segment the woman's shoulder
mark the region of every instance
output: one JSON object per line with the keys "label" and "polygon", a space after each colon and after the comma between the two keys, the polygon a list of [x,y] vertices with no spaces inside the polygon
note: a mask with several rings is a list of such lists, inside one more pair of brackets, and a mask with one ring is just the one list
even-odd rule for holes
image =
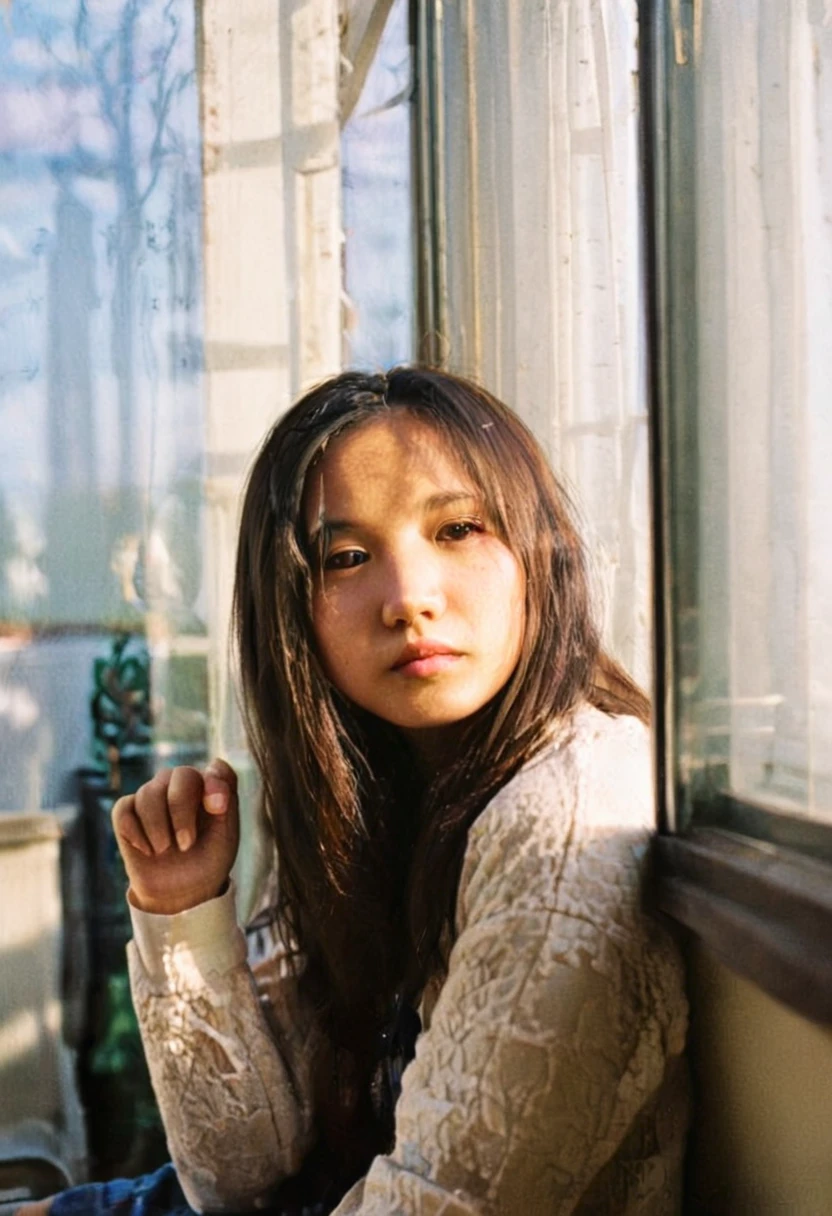
{"label": "woman's shoulder", "polygon": [[654,795],[650,733],[644,723],[630,715],[612,716],[588,704],[581,704],[565,721],[556,724],[548,741],[495,795],[474,827],[486,831],[494,821],[509,823],[514,819],[526,821],[531,826],[540,819],[541,826],[562,820],[566,811],[574,829],[575,821],[589,829],[620,828],[630,825],[652,827],[654,822]]}
{"label": "woman's shoulder", "polygon": [[565,906],[574,900],[586,905],[583,911],[608,917],[611,903],[636,904],[649,837],[656,821],[649,729],[632,716],[613,717],[588,705],[582,705],[564,722],[559,724],[548,743],[496,794],[470,829],[460,887],[461,912],[486,888],[501,905],[515,902]]}

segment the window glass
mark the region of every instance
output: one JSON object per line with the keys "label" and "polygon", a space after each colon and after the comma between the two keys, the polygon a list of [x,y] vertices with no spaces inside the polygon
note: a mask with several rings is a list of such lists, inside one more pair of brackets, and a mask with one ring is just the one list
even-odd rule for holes
{"label": "window glass", "polygon": [[131,634],[130,651],[150,662],[155,744],[159,750],[201,749],[206,726],[201,503],[203,428],[201,389],[201,179],[193,9],[189,0],[33,0],[3,7],[0,29],[0,810],[51,807],[74,796],[74,771],[92,759],[93,660],[110,656],[121,632]]}
{"label": "window glass", "polygon": [[394,0],[357,104],[344,123],[342,135],[342,177],[345,248],[345,365],[375,370],[413,359],[415,317],[414,223],[411,134],[413,61],[409,31],[409,0]]}
{"label": "window glass", "polygon": [[832,30],[827,5],[759,0],[751,5],[709,3],[669,7],[677,17],[691,11],[691,24],[669,29],[667,74],[669,333],[672,518],[677,634],[679,777],[695,801],[721,792],[771,810],[820,819],[832,819],[832,211]]}

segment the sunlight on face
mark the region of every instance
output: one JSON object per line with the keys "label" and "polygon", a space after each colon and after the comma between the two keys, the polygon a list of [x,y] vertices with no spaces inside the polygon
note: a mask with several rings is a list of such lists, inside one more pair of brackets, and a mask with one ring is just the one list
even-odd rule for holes
{"label": "sunlight on face", "polygon": [[504,686],[518,661],[523,637],[525,580],[520,564],[486,518],[483,499],[436,430],[400,409],[333,440],[309,478],[304,499],[305,522],[311,541],[322,541],[322,570],[314,594],[313,626],[323,664],[330,679],[352,702],[411,733],[447,727],[474,714]]}

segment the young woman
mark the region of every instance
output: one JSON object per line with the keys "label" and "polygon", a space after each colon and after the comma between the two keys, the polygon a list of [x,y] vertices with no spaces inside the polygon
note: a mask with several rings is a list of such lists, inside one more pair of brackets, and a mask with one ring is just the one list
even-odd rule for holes
{"label": "young woman", "polygon": [[401,368],[384,377],[345,373],[312,390],[273,428],[256,460],[245,496],[237,565],[235,615],[245,714],[275,848],[274,891],[246,939],[236,924],[230,872],[239,841],[235,774],[225,763],[166,771],[115,807],[115,828],[128,872],[135,937],[129,948],[133,994],[174,1164],[147,1179],[67,1192],[52,1201],[51,1214],[336,1210],[340,1216],[605,1213],[663,1216],[677,1211],[686,1113],[683,1052],[686,1018],[681,964],[671,940],[641,908],[645,855],[654,816],[646,698],[602,649],[591,613],[584,554],[565,500],[531,435],[510,411],[480,388],[440,372]]}

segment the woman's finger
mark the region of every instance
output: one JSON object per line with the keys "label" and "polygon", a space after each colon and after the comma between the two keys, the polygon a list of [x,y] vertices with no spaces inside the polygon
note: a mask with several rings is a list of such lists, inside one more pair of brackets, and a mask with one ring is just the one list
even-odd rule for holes
{"label": "woman's finger", "polygon": [[148,857],[153,856],[153,850],[135,813],[135,795],[128,795],[117,800],[112,811],[112,825],[117,841],[126,843],[129,847]]}
{"label": "woman's finger", "polygon": [[174,838],[168,806],[169,788],[176,770],[166,769],[156,774],[152,780],[141,786],[135,796],[135,813],[154,854],[162,854],[172,847]]}
{"label": "woman's finger", "polygon": [[181,766],[172,771],[167,789],[167,804],[172,831],[180,851],[185,852],[193,846],[197,836],[197,818],[203,799],[204,787],[202,775],[196,768]]}
{"label": "woman's finger", "polygon": [[223,815],[228,809],[231,798],[236,796],[237,779],[235,771],[224,761],[220,759],[215,759],[206,767],[204,775],[204,786],[203,805],[210,814],[217,815]]}

